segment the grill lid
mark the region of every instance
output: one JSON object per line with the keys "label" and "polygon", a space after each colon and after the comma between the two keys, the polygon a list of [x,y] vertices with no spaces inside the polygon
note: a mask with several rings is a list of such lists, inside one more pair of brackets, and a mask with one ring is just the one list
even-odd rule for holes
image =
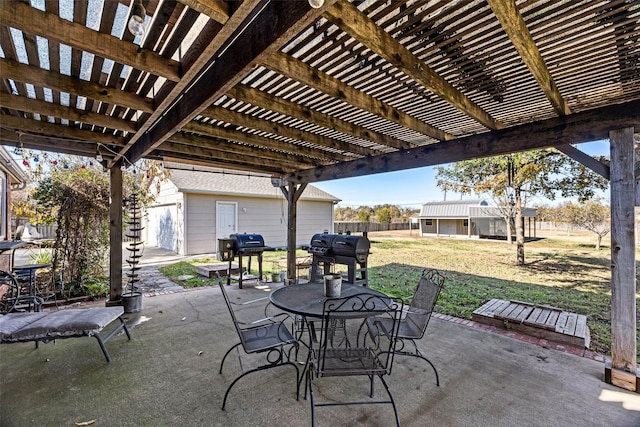
{"label": "grill lid", "polygon": [[232,234],[229,239],[233,239],[233,248],[234,252],[241,252],[249,250],[262,250],[266,249],[263,237],[259,234]]}
{"label": "grill lid", "polygon": [[324,234],[316,234],[312,237],[310,246],[307,252],[317,255],[334,255],[357,258],[360,262],[364,262],[369,254],[370,246],[370,240],[365,236],[361,236],[342,234]]}

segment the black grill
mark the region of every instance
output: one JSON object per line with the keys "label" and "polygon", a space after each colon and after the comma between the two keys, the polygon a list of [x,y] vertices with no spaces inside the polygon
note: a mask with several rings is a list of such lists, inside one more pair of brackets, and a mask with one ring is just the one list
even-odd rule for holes
{"label": "black grill", "polygon": [[255,254],[264,252],[267,248],[265,245],[263,237],[259,234],[232,234],[229,239],[233,240],[233,252],[236,254],[244,254],[253,253]]}
{"label": "black grill", "polygon": [[[272,248],[266,246],[263,237],[259,234],[231,234],[229,238],[219,239],[218,255],[219,259],[229,262],[229,272],[232,272],[232,262],[237,256],[238,262],[238,267],[239,275],[238,280],[239,288],[242,289],[243,282],[243,278],[249,277],[254,280],[255,276],[250,276],[251,272],[251,260],[252,256],[258,256],[258,278],[262,278],[262,255],[265,250],[272,250]],[[248,276],[243,276],[243,257],[248,257],[247,272]],[[227,284],[230,284],[231,279],[231,275],[227,274]]]}
{"label": "black grill", "polygon": [[[339,264],[346,265],[348,269],[346,280],[347,283],[367,285],[367,260],[370,249],[370,242],[366,235],[360,236],[345,234],[332,234],[324,233],[314,235],[307,250],[313,257],[311,268],[311,280],[319,280],[321,271],[325,274],[329,273],[332,265]],[[319,270],[322,264],[323,269]]]}

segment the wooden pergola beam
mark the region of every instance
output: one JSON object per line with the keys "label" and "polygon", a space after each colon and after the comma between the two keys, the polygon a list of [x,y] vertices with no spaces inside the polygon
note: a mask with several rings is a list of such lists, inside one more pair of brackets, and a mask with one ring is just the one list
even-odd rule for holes
{"label": "wooden pergola beam", "polygon": [[78,109],[35,99],[18,96],[14,96],[0,93],[0,107],[8,108],[20,111],[39,114],[43,116],[50,116],[102,127],[110,129],[115,129],[128,132],[136,132],[136,127],[134,122],[103,114],[94,113],[90,111]]}
{"label": "wooden pergola beam", "polygon": [[342,161],[352,159],[340,153],[332,153],[320,149],[298,145],[278,140],[244,132],[230,128],[210,125],[193,121],[182,127],[182,131],[196,133],[202,135],[230,140],[253,145],[257,147],[263,147],[274,150],[278,150],[295,154],[318,158],[330,159],[336,161]]}
{"label": "wooden pergola beam", "polygon": [[529,69],[555,110],[558,115],[566,115],[571,113],[570,109],[563,98],[543,59],[541,54],[528,29],[524,20],[514,0],[486,0],[525,64]]}
{"label": "wooden pergola beam", "polygon": [[[245,0],[224,27],[226,28],[238,15],[239,19],[229,31],[234,31],[241,27],[247,18],[246,27],[218,57],[210,64],[204,64],[205,71],[199,74],[185,95],[179,98],[154,126],[143,135],[137,134],[140,139],[127,153],[128,160],[133,163],[146,155],[180,129],[205,108],[209,106],[229,89],[239,82],[268,56],[272,54],[290,39],[313,23],[318,17],[334,0],[327,0],[325,7],[318,9],[312,9],[308,2],[287,2],[273,1],[266,4],[257,15],[248,20],[256,5],[253,0]],[[230,33],[220,39],[220,47],[223,42]]]}
{"label": "wooden pergola beam", "polygon": [[0,66],[3,78],[26,83],[30,83],[39,87],[46,87],[58,92],[66,92],[72,95],[83,96],[93,100],[126,107],[141,111],[145,113],[150,113],[154,111],[153,104],[151,100],[133,93],[76,78],[45,70],[41,68],[5,59],[0,58]]}
{"label": "wooden pergola beam", "polygon": [[179,2],[184,4],[190,8],[208,16],[217,22],[224,24],[229,20],[229,7],[228,3],[222,0],[178,0]]}
{"label": "wooden pergola beam", "polygon": [[87,130],[78,129],[73,127],[41,121],[16,117],[7,115],[0,115],[0,122],[4,128],[9,128],[56,138],[77,140],[82,141],[90,141],[95,144],[98,143],[120,146],[124,146],[125,141],[124,138],[109,134],[104,134]]}
{"label": "wooden pergola beam", "polygon": [[379,154],[379,152],[360,146],[341,141],[336,139],[320,135],[283,125],[276,122],[266,120],[220,107],[209,107],[201,112],[201,115],[208,117],[213,118],[233,124],[297,140],[309,142],[316,145],[325,147],[342,152],[352,153],[362,156],[366,156]]}
{"label": "wooden pergola beam", "polygon": [[[0,128],[0,139],[4,145],[8,145],[30,149],[80,156],[92,157],[96,155],[96,144],[92,141],[71,141],[53,137],[49,137],[29,134],[22,134],[18,132]],[[104,150],[103,158],[111,158],[113,155]]]}
{"label": "wooden pergola beam", "polygon": [[610,166],[603,163],[590,156],[578,149],[572,146],[573,145],[562,145],[554,147],[560,151],[564,154],[570,157],[596,173],[607,179],[610,179]]}
{"label": "wooden pergola beam", "polygon": [[411,144],[405,141],[363,127],[314,110],[310,108],[284,99],[242,84],[238,84],[227,92],[228,96],[246,103],[288,116],[351,136],[385,146],[401,149],[410,148]]}
{"label": "wooden pergola beam", "polygon": [[[340,0],[326,11],[323,16],[358,41],[427,89],[443,99],[462,112],[490,129],[501,129],[503,125],[433,70],[403,45],[347,0]],[[449,138],[435,138],[440,140],[451,139]]]}
{"label": "wooden pergola beam", "polygon": [[40,36],[52,41],[68,45],[81,51],[89,52],[101,57],[111,59],[119,63],[129,65],[134,68],[164,77],[171,81],[180,81],[180,63],[163,57],[150,50],[143,49],[131,43],[110,35],[90,29],[83,25],[69,21],[51,13],[41,11],[25,3],[18,1],[2,1],[0,5],[0,23],[23,31],[27,33]]}
{"label": "wooden pergola beam", "polygon": [[257,167],[227,162],[220,162],[215,159],[208,159],[205,161],[196,157],[191,158],[189,157],[174,157],[173,153],[156,150],[153,155],[167,163],[171,162],[198,166],[213,167],[229,170],[234,170],[245,173],[249,172],[256,173],[273,175],[278,173],[279,168],[275,167],[271,168],[265,167]]}
{"label": "wooden pergola beam", "polygon": [[[305,63],[287,54],[279,52],[265,59],[262,65],[285,76],[302,83],[317,90],[377,116],[440,141],[451,140],[455,137],[404,112],[392,106],[346,84],[328,74]],[[395,148],[408,148],[403,146]]]}
{"label": "wooden pergola beam", "polygon": [[166,142],[173,142],[202,149],[209,149],[230,154],[234,154],[236,158],[242,158],[245,156],[258,156],[273,162],[283,162],[297,165],[301,168],[307,168],[331,163],[332,162],[315,159],[297,154],[292,154],[273,150],[261,150],[257,153],[254,146],[239,144],[226,140],[215,138],[178,132],[170,137],[167,141],[159,146],[159,149],[170,151],[167,147]]}
{"label": "wooden pergola beam", "polygon": [[249,167],[268,167],[272,170],[296,170],[300,165],[296,162],[284,157],[280,159],[276,162],[260,154],[256,154],[239,156],[235,153],[230,152],[209,147],[198,147],[166,141],[156,149],[159,152],[170,152],[176,157],[184,156],[188,158],[198,158],[204,161],[209,160],[214,160],[218,162],[231,162],[237,165],[245,165]]}
{"label": "wooden pergola beam", "polygon": [[[159,145],[161,141],[154,142],[147,138],[143,142],[137,143],[154,124],[161,119],[165,111],[183,94],[186,89],[202,72],[204,68],[208,66],[215,54],[223,45],[229,36],[235,32],[261,0],[244,0],[240,6],[229,17],[206,46],[195,58],[188,68],[183,71],[182,79],[177,83],[168,89],[162,88],[168,92],[161,95],[162,101],[156,106],[156,110],[139,126],[138,132],[132,136],[125,147],[114,160],[117,161],[135,146],[136,153],[127,155],[131,158],[141,158],[151,152],[155,146]],[[191,57],[190,51],[186,56]]]}
{"label": "wooden pergola beam", "polygon": [[349,168],[339,165],[326,166],[286,175],[282,178],[288,182],[314,182],[353,177],[441,164],[554,146],[594,141],[608,138],[610,128],[640,127],[640,99],[630,102],[609,106],[504,129],[497,131],[475,135],[450,141],[377,156],[369,159],[357,159],[352,161]]}

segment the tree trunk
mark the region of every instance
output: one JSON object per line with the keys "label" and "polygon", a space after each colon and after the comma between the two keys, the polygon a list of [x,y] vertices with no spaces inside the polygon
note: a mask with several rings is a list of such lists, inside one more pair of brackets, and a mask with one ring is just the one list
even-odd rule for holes
{"label": "tree trunk", "polygon": [[525,265],[524,244],[524,229],[522,221],[522,216],[521,193],[520,188],[515,188],[516,208],[515,222],[516,234],[517,256],[517,265]]}
{"label": "tree trunk", "polygon": [[597,241],[595,249],[599,251],[601,248],[601,241],[603,236],[599,234],[597,234]]}

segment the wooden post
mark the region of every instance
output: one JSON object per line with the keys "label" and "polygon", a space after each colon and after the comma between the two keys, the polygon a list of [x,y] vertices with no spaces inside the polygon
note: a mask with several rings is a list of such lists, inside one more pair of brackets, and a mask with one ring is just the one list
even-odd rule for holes
{"label": "wooden post", "polygon": [[297,201],[307,185],[306,183],[301,184],[289,183],[288,188],[285,186],[280,186],[281,190],[287,199],[288,203],[287,240],[287,283],[291,284],[296,283],[297,278],[296,271],[296,245],[297,223]]}
{"label": "wooden post", "polygon": [[110,220],[110,259],[109,276],[110,284],[109,299],[106,305],[121,305],[122,287],[122,236],[123,232],[122,227],[123,187],[123,174],[119,163],[110,169],[110,210],[109,214]]}
{"label": "wooden post", "polygon": [[637,377],[636,350],[636,282],[634,216],[635,188],[633,127],[610,131],[611,181],[611,286],[612,293],[611,320],[611,365],[605,366],[605,381],[622,388],[640,392],[640,383]]}

